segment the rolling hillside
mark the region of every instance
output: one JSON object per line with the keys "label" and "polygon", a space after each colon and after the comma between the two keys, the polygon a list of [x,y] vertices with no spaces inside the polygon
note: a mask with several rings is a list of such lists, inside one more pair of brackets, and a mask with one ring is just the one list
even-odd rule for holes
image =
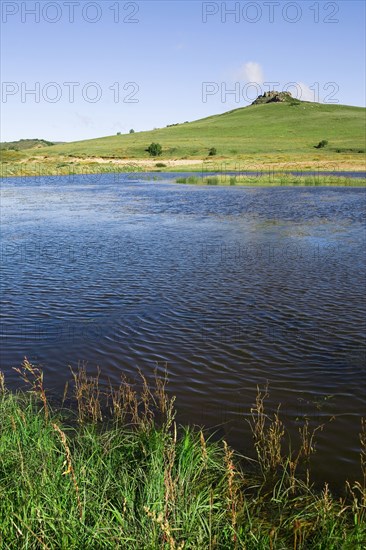
{"label": "rolling hillside", "polygon": [[140,158],[149,156],[145,149],[153,141],[161,143],[164,157],[201,157],[207,155],[209,148],[216,147],[218,155],[232,156],[249,154],[278,153],[303,153],[314,150],[314,146],[322,139],[328,140],[330,151],[352,152],[365,151],[365,109],[355,107],[299,102],[298,104],[284,103],[276,103],[250,106],[193,122],[147,132],[101,138],[59,145],[46,152],[50,155],[76,155]]}
{"label": "rolling hillside", "polygon": [[20,151],[28,149],[33,149],[47,147],[54,145],[54,143],[46,140],[36,138],[34,139],[22,139],[17,141],[9,142],[0,142],[0,150],[7,150]]}
{"label": "rolling hillside", "polygon": [[[3,152],[3,162],[34,162],[41,161],[45,163],[62,162],[73,163],[109,161],[113,162],[119,159],[144,159],[148,162],[154,163],[158,160],[162,162],[174,159],[186,159],[185,163],[201,160],[227,160],[231,162],[244,161],[256,163],[282,164],[292,162],[302,163],[309,168],[316,162],[334,162],[342,169],[360,169],[364,166],[366,141],[365,124],[366,109],[359,107],[313,103],[296,101],[253,105],[195,121],[155,130],[124,135],[119,135],[56,145],[48,147],[22,151],[7,157],[7,152]],[[161,157],[151,158],[146,149],[153,141],[162,144],[163,151]],[[327,140],[328,145],[321,150],[314,147],[322,140]],[[208,151],[213,147],[217,149],[217,156],[208,158]]]}

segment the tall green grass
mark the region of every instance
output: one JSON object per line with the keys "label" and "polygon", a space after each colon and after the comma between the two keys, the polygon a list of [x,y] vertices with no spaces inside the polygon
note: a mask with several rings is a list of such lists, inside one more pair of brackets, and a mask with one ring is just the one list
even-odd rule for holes
{"label": "tall green grass", "polygon": [[176,426],[174,400],[165,391],[166,379],[156,376],[152,384],[142,376],[140,393],[123,378],[118,388],[101,388],[97,377],[89,377],[84,368],[74,373],[73,388],[74,409],[53,408],[44,390],[42,373],[25,359],[19,372],[29,385],[29,392],[10,394],[0,376],[0,547],[6,549],[147,549],[249,549],[323,549],[362,550],[366,540],[366,426],[364,422],[361,437],[361,465],[364,479],[347,488],[347,496],[340,499],[333,497],[326,483],[319,493],[313,488],[308,470],[308,458],[314,450],[315,431],[306,422],[300,431],[301,443],[296,451],[285,450],[284,427],[278,414],[268,416],[265,409],[267,390],[259,391],[251,412],[250,421],[257,461],[249,464],[223,441],[214,443],[202,430]]}
{"label": "tall green grass", "polygon": [[296,176],[286,173],[270,173],[263,175],[230,175],[223,173],[215,176],[200,176],[181,177],[176,179],[176,183],[198,184],[202,185],[239,186],[335,186],[358,187],[362,187],[366,186],[366,178],[352,178],[343,176],[325,175],[317,175]]}

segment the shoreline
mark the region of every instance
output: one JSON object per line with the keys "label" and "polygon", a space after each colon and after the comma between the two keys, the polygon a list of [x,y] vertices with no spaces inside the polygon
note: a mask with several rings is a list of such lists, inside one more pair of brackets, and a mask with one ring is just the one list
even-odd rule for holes
{"label": "shoreline", "polygon": [[285,173],[287,174],[297,172],[304,175],[309,172],[323,172],[330,175],[334,173],[361,172],[366,174],[366,164],[364,159],[344,157],[340,159],[329,158],[321,159],[305,159],[301,157],[293,159],[277,159],[265,156],[260,159],[248,157],[244,158],[233,158],[219,157],[207,158],[169,159],[158,157],[152,158],[123,158],[62,156],[54,158],[40,155],[39,157],[0,162],[0,178],[17,177],[77,175],[120,172],[143,173],[149,172],[164,173],[178,173],[183,172],[195,174],[222,173],[239,173],[253,172],[271,176]]}
{"label": "shoreline", "polygon": [[[366,183],[366,173],[365,166],[329,166],[329,163],[313,165],[300,166],[297,162],[283,169],[283,164],[230,165],[230,163],[209,162],[195,161],[181,160],[159,161],[153,162],[146,160],[130,160],[108,161],[104,158],[103,162],[70,162],[58,163],[42,162],[4,163],[0,165],[0,179],[15,178],[33,178],[65,176],[72,177],[91,175],[114,174],[146,174],[158,178],[160,174],[177,174],[177,183],[200,184],[205,185],[213,175],[219,180],[212,184],[221,186],[230,185],[242,186],[251,185],[291,185],[295,186],[306,185],[342,185],[340,180],[343,179],[346,186],[350,185],[364,187]],[[236,179],[235,183],[229,183],[229,177]],[[302,180],[307,178],[307,183],[302,183]],[[361,174],[355,177],[350,174]],[[192,175],[184,177],[187,173]],[[178,181],[184,179],[188,181]],[[309,178],[313,179],[312,183]]]}

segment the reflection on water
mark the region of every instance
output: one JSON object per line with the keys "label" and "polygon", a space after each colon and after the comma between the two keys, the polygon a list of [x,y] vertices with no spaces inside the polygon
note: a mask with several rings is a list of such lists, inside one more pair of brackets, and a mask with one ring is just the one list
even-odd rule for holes
{"label": "reflection on water", "polygon": [[356,188],[278,188],[200,187],[171,184],[166,174],[162,181],[148,181],[135,174],[117,178],[113,175],[79,176],[71,182],[64,177],[2,181],[2,255],[1,364],[10,385],[18,384],[12,366],[18,366],[24,356],[44,367],[46,381],[52,392],[60,393],[69,374],[68,366],[86,360],[92,370],[101,365],[105,381],[118,382],[122,371],[134,377],[139,366],[146,375],[167,365],[172,393],[176,394],[180,420],[215,427],[236,446],[244,451],[248,443],[248,428],[245,420],[254,399],[257,384],[270,383],[272,408],[280,401],[283,416],[296,429],[298,419],[307,414],[319,422],[336,414],[336,418],[319,437],[316,471],[331,481],[357,474],[359,418],[366,413],[365,308],[365,190]]}

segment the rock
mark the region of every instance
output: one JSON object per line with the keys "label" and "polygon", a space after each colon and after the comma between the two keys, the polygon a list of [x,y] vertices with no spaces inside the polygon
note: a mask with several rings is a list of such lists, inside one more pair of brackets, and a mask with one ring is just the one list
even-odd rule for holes
{"label": "rock", "polygon": [[289,92],[267,91],[269,92],[264,92],[264,94],[263,95],[259,95],[256,100],[251,104],[254,105],[276,102],[286,102],[292,100],[292,94]]}

